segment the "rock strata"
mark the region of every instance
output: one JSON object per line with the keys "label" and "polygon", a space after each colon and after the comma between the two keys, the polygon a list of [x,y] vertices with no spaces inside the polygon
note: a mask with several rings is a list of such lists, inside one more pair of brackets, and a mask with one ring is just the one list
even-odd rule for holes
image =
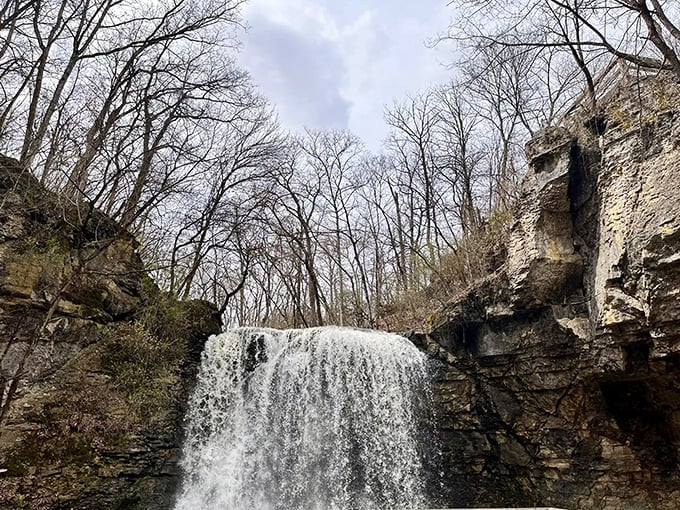
{"label": "rock strata", "polygon": [[551,128],[539,134],[526,148],[530,166],[510,237],[507,260],[500,269],[439,312],[430,331],[412,337],[438,360],[438,376],[434,386],[442,445],[442,506],[461,507],[551,505],[566,508],[619,510],[628,509],[676,509],[680,500],[680,109],[680,86],[662,77],[622,85],[609,95],[594,132],[575,120],[568,128]]}
{"label": "rock strata", "polygon": [[132,236],[106,217],[82,204],[67,203],[46,191],[14,161],[0,157],[0,388],[2,415],[0,422],[0,509],[170,509],[175,487],[179,480],[178,460],[183,416],[206,338],[220,329],[218,313],[212,305],[200,301],[178,302],[162,294],[146,275]]}

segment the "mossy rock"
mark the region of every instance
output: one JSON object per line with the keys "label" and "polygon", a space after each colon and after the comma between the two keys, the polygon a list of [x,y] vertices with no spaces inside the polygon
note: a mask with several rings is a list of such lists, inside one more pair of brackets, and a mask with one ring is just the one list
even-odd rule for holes
{"label": "mossy rock", "polygon": [[187,342],[186,347],[190,361],[197,361],[200,357],[205,342],[209,335],[218,334],[221,330],[222,324],[219,312],[214,304],[201,300],[179,301],[166,293],[160,293],[147,301],[137,314],[137,319],[141,321],[149,331],[156,335],[166,338],[175,339],[180,338]]}
{"label": "mossy rock", "polygon": [[0,154],[0,193],[5,193],[11,191],[19,193],[31,200],[42,195],[45,191],[35,177],[26,169],[22,167],[17,160]]}

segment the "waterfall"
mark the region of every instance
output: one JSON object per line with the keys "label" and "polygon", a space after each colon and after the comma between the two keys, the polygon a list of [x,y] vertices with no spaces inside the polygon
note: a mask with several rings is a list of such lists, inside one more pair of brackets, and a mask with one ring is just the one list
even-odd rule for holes
{"label": "waterfall", "polygon": [[319,510],[417,509],[425,507],[424,452],[427,441],[421,425],[428,406],[426,357],[406,339],[398,335],[345,328],[331,327],[284,331],[243,327],[212,338],[207,342],[196,390],[190,404],[188,433],[183,455],[184,482],[175,509],[180,510]]}

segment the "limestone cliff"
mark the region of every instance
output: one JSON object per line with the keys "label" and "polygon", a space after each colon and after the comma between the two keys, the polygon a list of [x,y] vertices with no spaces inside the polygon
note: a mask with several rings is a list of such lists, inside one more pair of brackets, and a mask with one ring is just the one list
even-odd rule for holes
{"label": "limestone cliff", "polygon": [[145,273],[132,236],[106,217],[84,204],[70,203],[46,191],[13,161],[0,158],[0,413],[0,509],[154,509],[169,508],[179,474],[177,467],[183,413],[205,339],[221,327],[215,308],[204,302],[177,302],[161,294]]}
{"label": "limestone cliff", "polygon": [[569,129],[553,128],[543,131],[526,147],[530,166],[509,241],[507,259],[503,267],[447,306],[435,318],[432,330],[412,337],[441,362],[434,390],[442,439],[443,506],[554,506],[583,509],[678,509],[680,494],[680,86],[664,78],[650,78],[617,87],[608,97],[601,117],[571,121]]}

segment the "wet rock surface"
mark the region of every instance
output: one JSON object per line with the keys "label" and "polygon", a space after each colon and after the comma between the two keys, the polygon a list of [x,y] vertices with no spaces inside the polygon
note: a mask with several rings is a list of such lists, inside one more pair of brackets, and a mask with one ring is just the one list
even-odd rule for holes
{"label": "wet rock surface", "polygon": [[679,85],[651,78],[630,86],[621,86],[607,101],[599,124],[605,132],[591,133],[578,121],[568,129],[552,128],[539,134],[526,149],[531,168],[524,186],[504,266],[439,312],[429,332],[411,337],[437,360],[438,374],[434,387],[442,445],[442,507],[525,506],[538,505],[585,509],[676,509],[680,500],[680,123]]}

